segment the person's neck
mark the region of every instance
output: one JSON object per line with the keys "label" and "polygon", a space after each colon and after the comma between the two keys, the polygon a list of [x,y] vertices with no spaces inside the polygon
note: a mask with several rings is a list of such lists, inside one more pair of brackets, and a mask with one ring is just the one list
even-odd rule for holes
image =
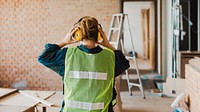
{"label": "person's neck", "polygon": [[83,41],[83,45],[89,49],[95,48],[96,46],[95,42],[92,40],[84,39]]}

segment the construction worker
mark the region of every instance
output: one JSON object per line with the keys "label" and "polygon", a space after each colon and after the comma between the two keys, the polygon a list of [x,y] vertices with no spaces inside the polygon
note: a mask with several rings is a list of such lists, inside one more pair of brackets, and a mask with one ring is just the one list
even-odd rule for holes
{"label": "construction worker", "polygon": [[[62,77],[64,85],[64,100],[62,106],[61,112],[113,112],[113,102],[116,97],[116,92],[114,88],[114,78],[116,77],[129,68],[129,62],[124,55],[120,50],[116,50],[109,42],[104,32],[98,22],[94,17],[86,16],[78,21],[76,25],[74,25],[64,38],[64,39],[57,43],[53,44],[46,44],[42,54],[38,57],[38,61],[47,67],[58,73]],[[63,47],[73,43],[80,42],[81,40],[81,45],[74,47]],[[98,41],[101,37],[102,41]]]}

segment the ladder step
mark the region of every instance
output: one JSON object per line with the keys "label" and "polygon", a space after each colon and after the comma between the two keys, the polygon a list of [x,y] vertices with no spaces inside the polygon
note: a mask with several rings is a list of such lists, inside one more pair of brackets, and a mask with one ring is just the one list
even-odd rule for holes
{"label": "ladder step", "polygon": [[113,14],[113,16],[120,16],[120,17],[124,15],[127,15],[125,14],[120,13],[118,14]]}
{"label": "ladder step", "polygon": [[136,57],[134,56],[134,54],[133,56],[126,56],[126,59],[131,60]]}
{"label": "ladder step", "polygon": [[115,45],[113,44],[117,44],[117,42],[110,41],[109,43]]}
{"label": "ladder step", "polygon": [[120,28],[118,27],[116,28],[110,28],[110,30],[115,30],[113,31],[117,30],[120,30]]}
{"label": "ladder step", "polygon": [[110,44],[114,46],[116,48],[117,47],[117,43],[115,42],[110,42]]}
{"label": "ladder step", "polygon": [[133,83],[129,83],[129,85],[134,86],[141,87],[141,85],[139,84]]}
{"label": "ladder step", "polygon": [[[139,78],[137,74],[129,74],[129,79],[134,80],[138,79]],[[121,79],[125,79],[126,80],[127,79],[126,75],[122,75]]]}

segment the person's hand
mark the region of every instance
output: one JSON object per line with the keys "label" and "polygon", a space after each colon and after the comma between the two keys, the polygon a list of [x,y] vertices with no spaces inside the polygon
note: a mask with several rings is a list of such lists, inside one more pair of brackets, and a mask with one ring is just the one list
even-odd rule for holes
{"label": "person's hand", "polygon": [[68,44],[70,44],[78,42],[77,40],[73,40],[72,37],[75,32],[79,29],[77,26],[73,26],[75,27],[72,27],[63,39],[63,40],[57,43],[56,44],[62,48],[64,46]]}
{"label": "person's hand", "polygon": [[102,42],[96,42],[99,44],[105,47],[109,48],[114,51],[115,50],[116,50],[109,42],[106,35],[102,29],[100,28],[99,27],[99,31],[101,34],[102,40],[103,38]]}
{"label": "person's hand", "polygon": [[69,44],[79,42],[76,40],[72,39],[72,37],[74,34],[79,28],[75,26],[73,27],[72,27],[68,33],[66,35],[62,41],[66,44]]}

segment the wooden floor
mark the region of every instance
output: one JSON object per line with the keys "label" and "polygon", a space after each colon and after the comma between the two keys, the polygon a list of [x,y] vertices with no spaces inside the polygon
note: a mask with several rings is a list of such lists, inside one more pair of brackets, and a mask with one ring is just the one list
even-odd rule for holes
{"label": "wooden floor", "polygon": [[[172,112],[172,110],[170,106],[174,99],[175,98],[169,98],[157,96],[154,94],[150,94],[149,92],[145,91],[146,99],[143,99],[140,91],[134,90],[132,96],[129,95],[128,91],[122,91],[120,92],[122,103],[123,111],[121,112]],[[17,92],[14,93],[8,96],[4,96],[8,98],[5,98],[0,100],[0,112],[4,112],[4,110],[14,110],[11,112],[23,112],[21,111],[16,111],[19,110],[25,110],[37,104],[37,109],[41,111],[38,112],[41,112],[43,106],[45,106],[47,108],[47,112],[58,112],[60,109],[61,103],[63,98],[62,93],[60,90],[59,92],[58,92],[49,98],[48,97],[47,101],[51,102],[56,106],[52,107],[49,107],[42,104],[40,104],[36,101],[22,95],[21,93]],[[31,93],[35,94],[35,92],[37,92],[37,96],[38,94],[40,97],[44,95],[45,97],[48,94],[52,93],[52,91],[29,91]],[[1,92],[0,90],[0,99],[1,97],[6,92]],[[17,101],[17,103],[15,102],[14,104],[14,101]],[[2,91],[6,91],[5,89]],[[19,106],[20,104],[20,107],[16,107]],[[0,89],[1,91],[1,87]]]}
{"label": "wooden floor", "polygon": [[[143,85],[145,92],[146,99],[143,99],[141,93],[137,87],[133,87],[132,89],[133,91],[133,95],[131,96],[129,95],[127,83],[125,79],[127,79],[122,77],[121,81],[120,82],[120,92],[122,103],[123,108],[123,112],[172,112],[172,108],[170,106],[172,102],[173,102],[175,98],[164,97],[160,97],[158,94],[149,92],[147,92],[151,90],[149,89],[155,89],[153,82],[153,78],[156,74],[148,74],[146,75],[150,78],[149,79],[148,83],[143,84]],[[147,85],[148,84],[148,85],[150,88],[147,87]]]}
{"label": "wooden floor", "polygon": [[[150,60],[146,60],[139,58],[136,59],[139,70],[153,70],[152,66],[150,64]],[[136,68],[134,63],[136,62],[132,59],[129,59],[130,65],[130,69],[135,69]]]}
{"label": "wooden floor", "polygon": [[[122,103],[123,112],[173,112],[173,110],[170,105],[174,100],[176,98],[163,97],[161,97],[157,94],[155,94],[148,92],[146,89],[145,92],[146,99],[143,99],[140,91],[139,90],[134,88],[133,94],[131,97],[129,94],[125,75],[124,74],[121,78],[120,85],[120,92]],[[149,61],[150,60],[137,59],[138,67],[140,71],[140,75],[147,75],[149,79],[148,84],[152,90],[153,87],[154,89],[153,80],[154,76],[158,75],[156,74],[149,74],[154,69],[150,66]],[[130,69],[134,69],[135,68],[133,60],[130,60]],[[130,75],[129,77],[131,80],[133,76],[133,80],[136,75]],[[147,89],[149,89],[149,88],[145,86],[148,86],[144,84],[143,87]],[[135,71],[130,71],[130,73],[135,73]]]}
{"label": "wooden floor", "polygon": [[148,93],[150,92],[145,92],[146,98],[147,99],[143,99],[141,95],[140,91],[135,91],[133,92],[133,96],[130,96],[128,92],[129,91],[124,91],[126,92],[120,92],[122,101],[123,112],[172,112],[172,108],[170,106],[174,99],[175,98],[160,97],[159,95]]}

